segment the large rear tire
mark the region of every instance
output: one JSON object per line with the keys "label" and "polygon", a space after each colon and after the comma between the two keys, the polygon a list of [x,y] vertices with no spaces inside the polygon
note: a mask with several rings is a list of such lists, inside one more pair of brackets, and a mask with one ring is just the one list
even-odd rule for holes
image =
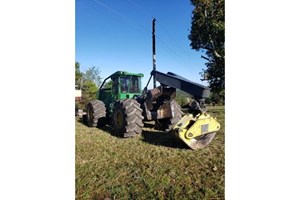
{"label": "large rear tire", "polygon": [[106,109],[105,105],[102,101],[98,100],[92,100],[92,101],[88,103],[87,108],[87,122],[88,126],[93,127],[100,127],[104,125],[105,123],[106,113]]}
{"label": "large rear tire", "polygon": [[157,123],[156,123],[159,130],[166,131],[168,132],[169,131],[173,128],[175,124],[179,122],[179,121],[182,117],[183,113],[181,110],[181,106],[174,100],[173,99],[170,103],[171,109],[173,113],[173,117],[171,118],[161,119],[157,120]]}
{"label": "large rear tire", "polygon": [[142,133],[142,128],[144,124],[143,121],[144,117],[142,115],[142,110],[140,107],[140,105],[136,100],[132,99],[124,99],[126,100],[116,102],[114,107],[113,118],[113,124],[115,133],[119,136],[126,138],[130,137],[134,137]]}

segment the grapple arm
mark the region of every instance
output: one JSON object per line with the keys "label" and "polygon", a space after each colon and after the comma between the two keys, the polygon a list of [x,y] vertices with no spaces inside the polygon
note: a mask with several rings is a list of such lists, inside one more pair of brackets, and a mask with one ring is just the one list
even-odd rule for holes
{"label": "grapple arm", "polygon": [[186,115],[174,126],[173,131],[174,131],[176,136],[178,137],[184,142],[192,149],[196,149],[203,148],[209,144],[215,136],[216,132],[220,129],[220,125],[215,118],[211,117],[210,115],[206,113],[202,113],[195,116],[191,114]]}

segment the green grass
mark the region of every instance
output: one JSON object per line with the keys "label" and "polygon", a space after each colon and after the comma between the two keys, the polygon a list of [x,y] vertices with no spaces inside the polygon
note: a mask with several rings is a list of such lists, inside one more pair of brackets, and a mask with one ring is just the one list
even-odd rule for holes
{"label": "green grass", "polygon": [[94,128],[89,128],[76,120],[76,199],[155,199],[224,199],[225,170],[224,128],[224,109],[216,109],[210,111],[211,115],[216,116],[222,127],[212,142],[206,148],[194,151],[189,149],[180,141],[170,134],[153,130],[150,124],[146,124],[143,133],[140,137],[125,139],[111,135],[111,127],[108,126],[102,129]]}

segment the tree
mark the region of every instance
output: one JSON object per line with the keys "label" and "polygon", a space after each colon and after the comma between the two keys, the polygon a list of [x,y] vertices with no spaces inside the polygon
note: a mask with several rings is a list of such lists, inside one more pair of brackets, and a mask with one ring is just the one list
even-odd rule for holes
{"label": "tree", "polygon": [[86,72],[84,73],[80,71],[80,64],[79,62],[75,62],[75,80],[78,85],[80,85],[82,92],[81,100],[78,102],[76,102],[76,106],[80,109],[85,109],[86,106],[91,100],[96,99],[96,95],[98,90],[101,83],[101,81],[100,72],[98,68],[92,67],[86,70]]}
{"label": "tree", "polygon": [[112,88],[113,84],[113,82],[114,81],[110,80],[109,81],[105,83],[104,88]]}
{"label": "tree", "polygon": [[176,95],[175,99],[181,107],[183,107],[189,104],[190,103],[188,99],[192,99],[192,96],[189,94],[183,91],[178,89],[177,91],[176,89]]}
{"label": "tree", "polygon": [[80,103],[79,101],[79,106],[81,109],[85,109],[87,104],[91,101],[97,98],[96,97],[96,96],[98,89],[97,85],[92,81],[90,80],[85,80],[82,87],[82,95]]}
{"label": "tree", "polygon": [[225,95],[225,28],[225,17],[224,0],[191,0],[191,2],[194,6],[192,21],[191,31],[189,36],[188,36],[191,42],[190,46],[197,51],[202,50],[205,52],[206,56],[201,56],[208,61],[206,64],[206,69],[201,73],[205,78],[208,82],[212,92],[214,96],[220,98],[219,101],[224,103]]}
{"label": "tree", "polygon": [[75,62],[75,85],[76,85],[80,86],[78,87],[81,88],[81,84],[83,76],[83,74],[80,70],[80,64],[79,62]]}
{"label": "tree", "polygon": [[89,80],[93,82],[99,87],[100,87],[102,80],[101,82],[102,78],[100,77],[100,73],[99,69],[94,66],[86,70],[85,75],[84,73],[84,78],[85,80]]}

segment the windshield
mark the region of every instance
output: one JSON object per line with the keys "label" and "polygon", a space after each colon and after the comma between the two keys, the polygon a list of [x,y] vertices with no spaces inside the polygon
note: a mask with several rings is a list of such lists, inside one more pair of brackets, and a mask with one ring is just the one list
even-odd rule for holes
{"label": "windshield", "polygon": [[132,76],[131,80],[130,91],[128,92],[133,93],[139,93],[139,80],[138,79],[140,78],[133,76]]}
{"label": "windshield", "polygon": [[139,79],[141,78],[134,76],[125,76],[127,77],[122,77],[120,78],[121,88],[121,92],[124,93],[137,93],[141,92],[139,90],[140,86],[139,88],[139,81],[140,83]]}

